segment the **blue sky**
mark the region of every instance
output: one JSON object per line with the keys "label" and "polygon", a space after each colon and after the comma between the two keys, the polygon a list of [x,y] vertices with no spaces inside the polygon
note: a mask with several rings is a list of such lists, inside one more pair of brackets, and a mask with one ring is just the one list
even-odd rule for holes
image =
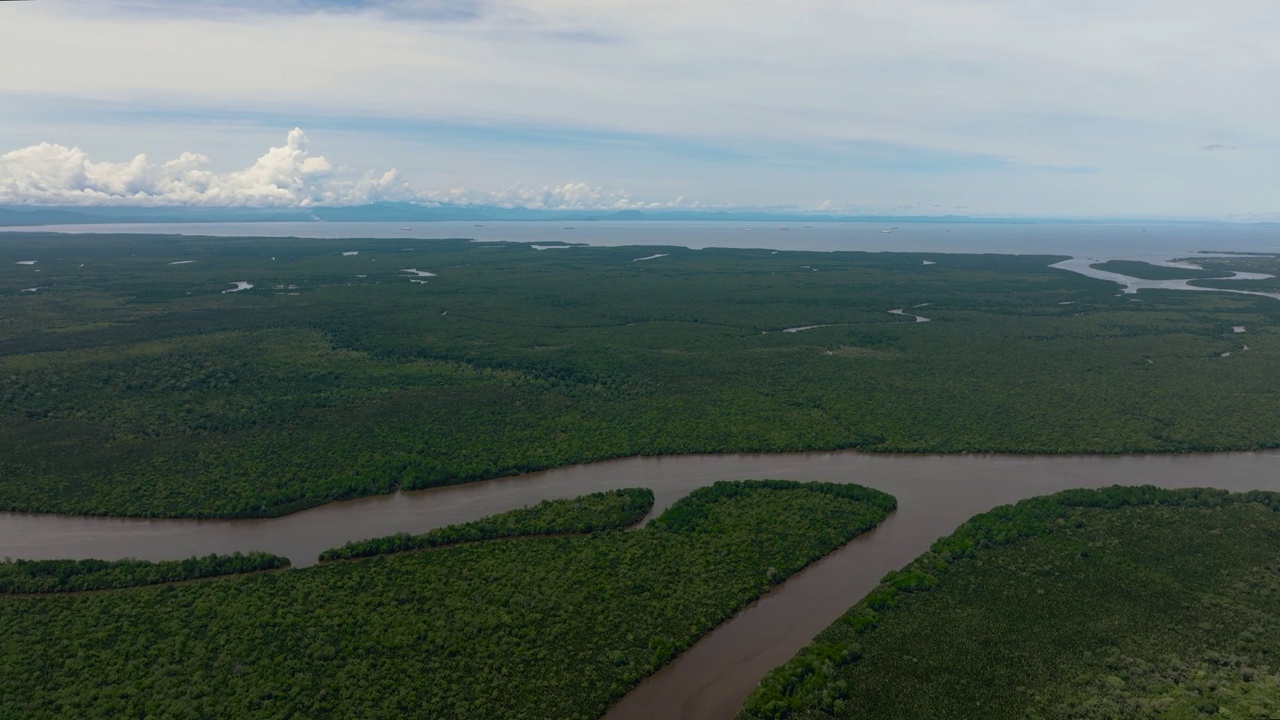
{"label": "blue sky", "polygon": [[1280,216],[1280,97],[1269,91],[1280,84],[1280,6],[1264,2],[977,0],[398,0],[42,1],[0,4],[0,64],[23,71],[0,73],[0,203],[267,205],[339,204],[391,199],[553,207],[779,207],[839,212],[1274,219]]}

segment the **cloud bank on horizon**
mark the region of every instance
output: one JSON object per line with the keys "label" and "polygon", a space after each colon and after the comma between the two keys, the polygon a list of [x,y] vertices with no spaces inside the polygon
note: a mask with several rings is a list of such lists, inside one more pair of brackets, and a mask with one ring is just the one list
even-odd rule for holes
{"label": "cloud bank on horizon", "polygon": [[142,153],[125,163],[93,162],[84,150],[44,142],[0,155],[0,203],[79,206],[108,205],[236,207],[266,207],[362,204],[387,199],[405,199],[411,194],[394,169],[377,175],[336,171],[326,158],[308,153],[306,135],[298,127],[288,133],[284,146],[271,148],[247,168],[222,174],[208,170],[209,157],[186,151],[177,158],[155,165]]}
{"label": "cloud bank on horizon", "polygon": [[[823,207],[867,212],[1272,217],[1280,199],[1280,96],[1265,90],[1280,83],[1280,5],[1262,0],[1135,0],[1120,4],[1098,0],[872,0],[844,3],[827,0],[379,0],[64,0],[56,3],[0,3],[0,64],[20,70],[0,74],[0,150],[7,148],[0,184],[11,197],[66,197],[65,202],[320,204],[408,196],[422,200],[603,207],[691,204],[662,198],[695,198],[706,207]],[[256,157],[295,125],[346,167],[286,146],[280,157]]]}
{"label": "cloud bank on horizon", "polygon": [[416,191],[402,180],[397,170],[360,172],[333,166],[326,157],[310,153],[304,131],[298,127],[288,132],[284,146],[270,148],[249,167],[221,174],[208,169],[209,157],[186,151],[177,158],[156,164],[141,153],[128,162],[95,162],[80,148],[44,143],[0,154],[0,205],[267,208],[365,205],[380,202],[404,202],[514,208],[567,210],[695,207],[679,198],[670,202],[641,202],[620,191],[573,183],[533,188],[514,186],[502,191],[482,191],[463,188]]}

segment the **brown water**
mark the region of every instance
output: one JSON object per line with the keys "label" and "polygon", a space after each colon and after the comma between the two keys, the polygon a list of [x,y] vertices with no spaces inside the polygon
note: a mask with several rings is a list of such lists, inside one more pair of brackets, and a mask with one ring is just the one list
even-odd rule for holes
{"label": "brown water", "polygon": [[1069,488],[1143,484],[1176,487],[1210,486],[1233,490],[1263,489],[1280,491],[1280,452],[1127,456],[868,455],[844,452],[779,455],[703,455],[628,459],[571,467],[506,479],[336,503],[277,519],[228,521],[137,520],[0,513],[0,558],[116,558],[175,559],[200,554],[263,550],[287,556],[298,566],[313,564],[320,551],[353,540],[404,531],[419,532],[555,498],[620,487],[650,487],[656,492],[655,513],[695,488],[723,479],[766,478],[855,482],[895,494],[900,506],[881,526],[789,579],[710,634],[630,693],[608,713],[607,718],[731,718],[766,671],[784,662],[877,583],[887,571],[903,566],[972,515],[1017,500]]}

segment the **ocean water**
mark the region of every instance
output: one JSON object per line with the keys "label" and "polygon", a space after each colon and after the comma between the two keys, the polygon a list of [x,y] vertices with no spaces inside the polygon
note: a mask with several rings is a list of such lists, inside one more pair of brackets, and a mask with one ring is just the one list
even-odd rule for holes
{"label": "ocean water", "polygon": [[71,225],[0,229],[7,232],[138,233],[225,236],[421,239],[450,238],[546,244],[561,242],[606,246],[678,246],[698,249],[715,247],[818,251],[899,251],[948,253],[1053,254],[1102,259],[1166,260],[1206,251],[1280,253],[1280,226],[1215,223],[962,223],[876,222],[806,223],[621,221],[575,222],[374,222],[352,223],[324,222]]}

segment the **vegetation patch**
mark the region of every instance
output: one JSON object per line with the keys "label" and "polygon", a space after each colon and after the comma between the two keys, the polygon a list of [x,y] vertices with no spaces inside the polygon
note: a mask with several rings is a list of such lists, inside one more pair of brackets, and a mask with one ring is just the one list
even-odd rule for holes
{"label": "vegetation patch", "polygon": [[842,357],[855,358],[888,359],[895,357],[896,353],[889,351],[867,348],[851,346],[839,346],[834,348],[826,350],[824,354]]}
{"label": "vegetation patch", "polygon": [[128,560],[108,561],[91,559],[83,560],[9,560],[0,563],[0,593],[52,593],[112,589],[159,584],[284,568],[291,564],[287,558],[259,552],[244,554],[238,552],[231,555],[211,555],[176,561],[157,561]]}
{"label": "vegetation patch", "polygon": [[[465,482],[617,457],[708,452],[786,452],[855,449],[871,452],[1181,452],[1273,447],[1279,437],[1280,303],[1271,298],[1201,292],[1142,291],[1139,302],[1117,294],[1115,284],[1048,267],[1057,256],[948,255],[945,262],[922,267],[922,254],[658,248],[578,248],[571,252],[536,252],[521,244],[432,241],[6,234],[0,257],[0,508],[5,510],[156,517],[274,517],[335,500]],[[886,311],[919,306],[933,322],[912,324]],[[1249,326],[1248,353],[1227,336],[1235,325]],[[401,268],[436,273],[426,285],[410,283]],[[250,290],[223,294],[232,279],[251,282]],[[36,268],[45,289],[26,294]],[[660,263],[631,261],[664,252]],[[825,325],[793,334],[781,329]]]}
{"label": "vegetation patch", "polygon": [[772,672],[748,700],[739,718],[910,718],[945,717],[1034,718],[1193,718],[1207,716],[1262,718],[1280,716],[1280,562],[1280,493],[1119,488],[1079,490],[1033,499],[978,515],[904,569],[887,575],[883,583],[786,664]]}
{"label": "vegetation patch", "polygon": [[1090,266],[1095,269],[1116,273],[1134,278],[1148,280],[1204,279],[1215,278],[1225,278],[1231,275],[1230,271],[1185,267],[1174,267],[1129,260],[1111,260],[1101,263],[1097,263]]}
{"label": "vegetation patch", "polygon": [[0,678],[0,717],[44,718],[125,717],[210,718],[328,717],[333,718],[596,718],[635,684],[781,580],[878,523],[896,506],[891,495],[848,485],[727,481],[693,492],[640,530],[491,540],[204,582],[83,594],[0,598]]}
{"label": "vegetation patch", "polygon": [[320,561],[347,559],[510,537],[594,532],[601,530],[622,528],[639,522],[653,507],[654,493],[646,487],[608,491],[565,500],[545,500],[533,507],[514,510],[477,521],[443,527],[418,535],[399,533],[383,537],[351,542],[341,547],[323,551]]}
{"label": "vegetation patch", "polygon": [[1186,258],[1186,260],[1200,265],[1206,269],[1225,273],[1234,272],[1261,273],[1272,277],[1256,280],[1229,280],[1209,279],[1192,281],[1192,285],[1222,289],[1234,289],[1273,293],[1280,293],[1280,255],[1270,254],[1222,253],[1225,257]]}

